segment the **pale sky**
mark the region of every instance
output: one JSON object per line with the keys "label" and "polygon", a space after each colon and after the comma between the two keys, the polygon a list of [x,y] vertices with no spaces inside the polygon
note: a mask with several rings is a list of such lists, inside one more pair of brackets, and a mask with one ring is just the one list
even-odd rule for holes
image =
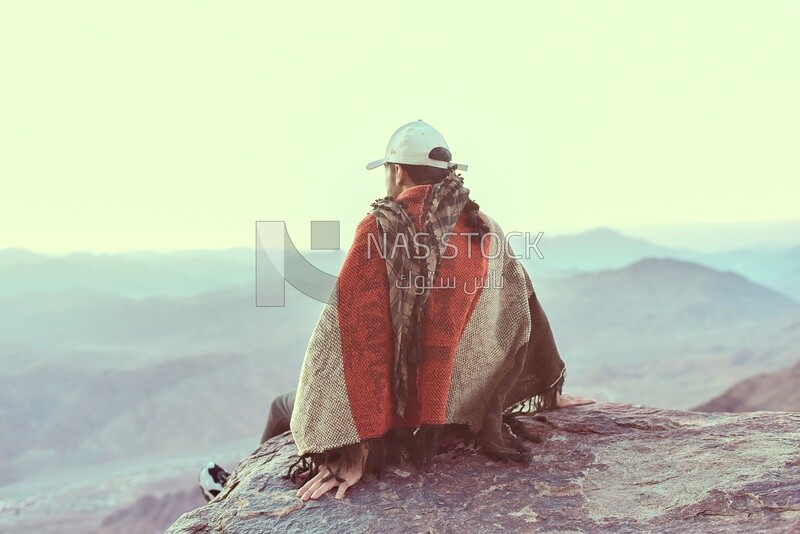
{"label": "pale sky", "polygon": [[470,166],[463,175],[475,201],[507,231],[574,232],[599,226],[630,227],[799,220],[800,168],[800,2],[669,1],[637,2],[291,2],[96,2],[2,2],[0,16],[0,247],[22,247],[41,252],[155,250],[253,246],[255,220],[285,220],[299,246],[307,246],[309,220],[340,220],[345,243],[373,200],[385,195],[383,169],[366,171],[365,163],[383,156],[389,136],[402,124],[421,118],[444,134],[456,161]]}

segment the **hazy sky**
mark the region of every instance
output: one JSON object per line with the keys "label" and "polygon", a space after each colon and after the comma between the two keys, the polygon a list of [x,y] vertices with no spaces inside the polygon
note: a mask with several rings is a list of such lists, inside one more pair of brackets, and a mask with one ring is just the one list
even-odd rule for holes
{"label": "hazy sky", "polygon": [[0,12],[0,248],[16,246],[44,252],[208,248],[254,245],[254,221],[286,219],[298,244],[307,246],[309,221],[339,219],[345,243],[375,198],[385,195],[383,170],[366,171],[364,164],[383,155],[388,138],[399,125],[421,118],[445,134],[456,161],[470,165],[463,174],[474,199],[506,229],[563,233],[601,226],[621,228],[676,224],[798,220],[800,193],[800,60],[800,2],[644,2],[296,2],[278,7],[275,2],[2,2]]}

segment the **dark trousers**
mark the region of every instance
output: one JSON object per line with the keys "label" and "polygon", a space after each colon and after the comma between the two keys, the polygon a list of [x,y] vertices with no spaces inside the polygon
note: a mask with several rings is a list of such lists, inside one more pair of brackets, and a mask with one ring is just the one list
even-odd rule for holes
{"label": "dark trousers", "polygon": [[296,390],[278,396],[273,400],[268,415],[266,425],[263,432],[260,443],[263,443],[269,439],[290,430],[290,424],[291,416],[294,405],[296,394]]}

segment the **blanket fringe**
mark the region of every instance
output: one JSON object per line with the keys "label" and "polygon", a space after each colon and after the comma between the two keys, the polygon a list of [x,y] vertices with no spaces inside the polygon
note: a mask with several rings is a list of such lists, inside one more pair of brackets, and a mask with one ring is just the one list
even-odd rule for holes
{"label": "blanket fringe", "polygon": [[504,414],[504,418],[508,415],[512,415],[530,413],[557,408],[557,396],[562,393],[562,389],[566,376],[566,369],[564,369],[557,381],[542,392],[536,395],[527,398],[514,404],[505,410]]}
{"label": "blanket fringe", "polygon": [[[315,476],[324,465],[335,465],[333,476],[340,481],[342,468],[359,464],[364,465],[364,474],[370,473],[375,474],[379,480],[387,467],[400,464],[404,460],[420,469],[425,469],[440,451],[445,432],[455,430],[456,435],[464,440],[465,445],[469,445],[474,436],[465,425],[422,425],[416,429],[410,428],[392,428],[382,436],[368,439],[358,443],[333,449],[320,453],[307,453],[299,457],[290,467],[284,478],[294,482],[298,474],[304,471],[310,471],[310,477]],[[365,447],[367,457],[364,461],[362,443]]]}
{"label": "blanket fringe", "polygon": [[[380,479],[387,467],[400,464],[404,460],[420,469],[425,469],[436,455],[441,452],[443,438],[446,432],[454,432],[457,438],[467,447],[476,447],[488,457],[496,460],[530,464],[532,451],[524,445],[523,440],[537,443],[543,441],[540,437],[530,433],[517,416],[556,408],[557,394],[561,393],[566,373],[562,372],[559,380],[544,391],[508,407],[503,414],[503,429],[510,447],[503,450],[480,447],[479,432],[472,432],[466,424],[422,425],[416,429],[408,428],[392,428],[382,436],[319,453],[307,453],[300,456],[290,466],[284,478],[295,482],[298,474],[308,471],[309,475],[305,480],[313,479],[324,465],[336,466],[331,475],[341,482],[345,479],[341,477],[341,469],[361,463],[365,475],[371,473]],[[367,459],[362,458],[365,448]]]}

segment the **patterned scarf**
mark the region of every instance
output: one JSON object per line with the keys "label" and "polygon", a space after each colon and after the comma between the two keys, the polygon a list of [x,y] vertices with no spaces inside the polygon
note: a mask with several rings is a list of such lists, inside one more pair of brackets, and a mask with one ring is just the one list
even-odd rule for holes
{"label": "patterned scarf", "polygon": [[401,418],[405,413],[408,390],[408,365],[422,362],[426,358],[421,343],[420,328],[429,294],[438,273],[438,265],[447,242],[444,236],[452,231],[469,198],[469,190],[463,186],[463,178],[451,171],[445,179],[433,185],[424,212],[423,232],[418,233],[402,202],[397,202],[390,196],[374,201],[372,213],[377,219],[380,239],[385,251],[393,250],[386,254],[386,266],[389,279],[389,299],[395,338],[393,370],[394,374],[394,393],[396,401],[396,412]]}

